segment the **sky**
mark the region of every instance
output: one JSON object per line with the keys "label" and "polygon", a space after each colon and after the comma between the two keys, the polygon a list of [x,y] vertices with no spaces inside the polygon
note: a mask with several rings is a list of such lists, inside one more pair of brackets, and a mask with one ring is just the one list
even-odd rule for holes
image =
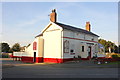
{"label": "sky", "polygon": [[2,28],[0,29],[2,33],[2,42],[6,42],[11,46],[16,43],[20,43],[22,47],[23,46],[26,46],[33,41],[36,35],[40,34],[43,28],[47,26],[50,21],[48,16],[51,12],[52,9],[56,9],[57,13],[57,22],[59,22],[67,24],[72,25],[79,28],[85,29],[85,25],[87,21],[90,21],[91,25],[91,31],[96,34],[100,36],[99,38],[106,39],[104,40],[109,40],[117,44],[118,44],[118,3],[116,2],[3,2],[2,5]]}

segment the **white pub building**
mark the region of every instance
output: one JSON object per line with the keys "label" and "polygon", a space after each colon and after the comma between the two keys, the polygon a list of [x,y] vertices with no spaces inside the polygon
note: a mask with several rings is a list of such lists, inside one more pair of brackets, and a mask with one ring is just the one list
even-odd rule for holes
{"label": "white pub building", "polygon": [[79,28],[74,27],[69,25],[57,22],[57,16],[55,8],[50,15],[50,21],[48,25],[41,31],[41,34],[37,35],[32,43],[26,49],[24,53],[18,55],[18,53],[15,54],[14,52],[13,56],[16,57],[20,57],[21,59],[21,61],[30,62],[35,62],[37,63],[44,62],[61,63],[72,60],[75,58],[81,59],[84,60],[88,60],[96,56],[98,52],[98,38],[99,36],[91,32],[91,29],[90,22],[86,22],[86,30]]}

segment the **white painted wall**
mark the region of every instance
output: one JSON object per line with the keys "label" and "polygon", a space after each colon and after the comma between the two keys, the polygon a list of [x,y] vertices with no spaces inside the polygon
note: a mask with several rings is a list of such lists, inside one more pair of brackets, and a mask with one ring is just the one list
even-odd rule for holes
{"label": "white painted wall", "polygon": [[34,52],[36,52],[36,56],[38,56],[38,52],[37,54],[38,47],[39,46],[37,46],[37,50],[35,50],[33,52],[33,43],[36,42],[37,42],[37,44],[38,45],[38,37],[37,38],[36,37],[32,43],[31,43],[29,47],[27,47],[25,52],[27,53],[29,57],[33,57],[34,56]]}
{"label": "white painted wall", "polygon": [[62,42],[61,44],[62,40],[62,37],[61,39],[62,31],[61,33],[62,29],[62,28],[54,24],[53,24],[49,26],[43,34],[44,42],[44,58],[61,58],[62,56],[62,47],[61,49],[62,46]]}
{"label": "white painted wall", "polygon": [[44,41],[43,36],[39,36],[38,38],[38,42],[37,47],[38,45],[37,53],[38,51],[38,57],[43,57],[44,53],[43,49],[44,51]]}
{"label": "white painted wall", "polygon": [[[31,43],[29,47],[27,47],[25,51],[26,55],[23,56],[27,56],[32,57],[34,56],[34,52],[36,52],[36,57],[43,57],[43,53],[41,49],[44,49],[40,47],[43,46],[42,42],[41,41],[43,40],[41,36],[38,37],[36,37],[32,43]],[[37,50],[33,50],[33,43],[36,42],[37,42]]]}
{"label": "white painted wall", "polygon": [[[93,54],[95,54],[98,50],[97,50],[96,51],[95,53],[95,43],[96,44],[98,43],[93,42],[89,42],[92,41],[93,38],[93,41],[99,42],[98,41],[98,37],[91,35],[78,32],[74,32],[69,30],[64,30],[63,33],[63,37],[66,37],[75,38],[73,39],[64,38],[63,41],[68,40],[70,43],[69,49],[69,53],[63,53],[65,59],[66,58],[71,58],[75,57],[73,56],[78,57],[79,54],[82,58],[87,58],[88,56],[88,46],[91,46],[92,51],[91,55],[93,58]],[[75,54],[73,55],[70,54],[70,50],[73,49],[74,49]],[[93,43],[94,45],[89,45],[86,43]],[[84,52],[82,52],[82,46],[84,46]],[[90,41],[84,41],[83,39],[88,40],[90,40]],[[76,40],[78,39],[82,39],[83,40]],[[98,49],[97,47],[96,49],[97,49]]]}

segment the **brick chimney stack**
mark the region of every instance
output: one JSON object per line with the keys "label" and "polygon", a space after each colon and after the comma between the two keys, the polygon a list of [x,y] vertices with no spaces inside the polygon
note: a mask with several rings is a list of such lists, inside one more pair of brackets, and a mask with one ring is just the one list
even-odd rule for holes
{"label": "brick chimney stack", "polygon": [[56,22],[57,16],[56,10],[54,9],[53,9],[51,14],[50,15],[50,21],[52,22]]}
{"label": "brick chimney stack", "polygon": [[86,22],[86,29],[87,31],[91,31],[91,27],[90,22]]}

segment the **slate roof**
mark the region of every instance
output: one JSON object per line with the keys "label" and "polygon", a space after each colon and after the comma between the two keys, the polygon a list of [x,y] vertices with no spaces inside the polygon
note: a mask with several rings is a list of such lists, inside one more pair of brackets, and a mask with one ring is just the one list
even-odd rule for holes
{"label": "slate roof", "polygon": [[[81,32],[87,34],[93,35],[99,37],[99,36],[89,31],[79,28],[68,25],[61,23],[55,22],[55,24],[56,24],[64,29],[70,30],[73,31]],[[44,35],[42,33],[36,36],[36,37]]]}
{"label": "slate roof", "polygon": [[68,25],[56,22],[54,23],[60,26],[64,29],[70,30],[73,31],[81,32],[87,34],[93,35],[99,37],[99,36],[89,31],[79,28],[78,28]]}

